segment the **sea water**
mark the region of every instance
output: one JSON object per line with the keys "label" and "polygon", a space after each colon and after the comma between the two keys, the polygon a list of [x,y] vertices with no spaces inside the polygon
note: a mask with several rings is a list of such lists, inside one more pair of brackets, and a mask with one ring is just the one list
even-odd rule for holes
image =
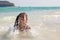
{"label": "sea water", "polygon": [[[0,40],[60,40],[60,7],[0,7]],[[14,35],[13,32],[12,33],[13,35],[9,36],[10,33],[9,28],[14,26],[15,20],[18,14],[20,13],[23,12],[27,13],[28,17],[28,22],[27,23],[31,28],[30,34],[28,31],[28,36],[29,35],[30,35],[30,38],[29,36],[27,38],[27,35],[24,35],[26,36],[21,38],[20,36],[23,35],[22,33],[17,35]],[[27,34],[27,33],[23,32],[26,34]],[[17,33],[16,31],[15,33]],[[39,35],[36,35],[37,34]],[[33,35],[33,36],[32,37],[32,35]],[[18,37],[17,38],[17,36],[18,36]]]}

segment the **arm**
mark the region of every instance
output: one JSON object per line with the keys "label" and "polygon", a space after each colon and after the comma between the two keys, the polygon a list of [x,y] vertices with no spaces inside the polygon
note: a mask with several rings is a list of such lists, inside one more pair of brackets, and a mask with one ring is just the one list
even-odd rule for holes
{"label": "arm", "polygon": [[29,31],[31,29],[27,24],[26,29],[26,31]]}

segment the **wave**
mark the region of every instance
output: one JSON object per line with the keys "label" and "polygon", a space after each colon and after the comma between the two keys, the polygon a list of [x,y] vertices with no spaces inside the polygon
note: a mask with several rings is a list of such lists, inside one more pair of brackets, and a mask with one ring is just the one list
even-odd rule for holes
{"label": "wave", "polygon": [[[30,16],[29,15],[28,24],[35,25],[36,24],[37,25],[41,23],[44,23],[55,24],[55,23],[60,24],[60,15],[39,15],[41,16],[37,15],[32,15],[34,16]],[[0,17],[0,26],[2,24],[6,25],[7,24],[11,24],[15,22],[15,20],[16,16],[2,16],[4,17]]]}
{"label": "wave", "polygon": [[51,23],[49,24],[56,23],[60,23],[60,15],[45,15],[43,16],[42,17],[44,22],[47,23]]}
{"label": "wave", "polygon": [[[44,23],[48,23],[52,24],[55,23],[53,24],[58,23],[60,24],[60,15],[34,15],[30,18],[29,19],[29,20],[31,23],[36,23],[37,24],[38,23],[39,24],[43,22]],[[30,21],[30,20],[31,20],[32,21]]]}
{"label": "wave", "polygon": [[4,17],[0,17],[0,24],[6,24],[13,23],[15,20],[15,16],[2,16]]}

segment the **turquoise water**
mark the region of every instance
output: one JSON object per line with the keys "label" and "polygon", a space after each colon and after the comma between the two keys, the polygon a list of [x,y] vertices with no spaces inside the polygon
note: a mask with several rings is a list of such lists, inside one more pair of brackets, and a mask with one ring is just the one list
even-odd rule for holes
{"label": "turquoise water", "polygon": [[0,7],[0,12],[15,12],[26,11],[38,10],[59,10],[60,8],[60,7]]}
{"label": "turquoise water", "polygon": [[[10,40],[10,38],[11,38],[11,40],[23,40],[24,39],[24,40],[60,40],[60,7],[0,7],[0,40],[5,40],[5,39]],[[35,33],[39,33],[39,36],[36,36],[36,38],[33,38],[33,39],[32,38],[26,38],[27,36],[25,38],[22,38],[20,39],[19,37],[18,38],[17,37],[15,37],[15,39],[14,38],[11,38],[11,37],[13,37],[14,35],[11,36],[11,37],[8,38],[8,37],[5,37],[8,33],[7,32],[9,27],[13,27],[14,26],[14,22],[15,22],[16,17],[19,13],[21,13],[21,12],[26,12],[28,16],[28,23],[27,23],[30,27],[33,27],[32,29],[35,29],[36,32]],[[35,32],[33,30],[32,31],[31,33]],[[33,34],[35,36],[35,34]],[[6,33],[7,33],[7,34]],[[6,34],[6,35],[5,35]],[[16,36],[16,35],[15,36]]]}
{"label": "turquoise water", "polygon": [[[45,14],[50,14],[50,12],[57,11],[60,10],[60,7],[0,7],[0,15],[3,15],[3,16],[6,15],[7,16],[7,15],[16,15],[19,14],[20,12],[33,12],[33,11],[40,12],[38,14],[37,13],[33,13],[35,15],[35,14],[40,15],[42,14],[42,15],[45,15]],[[42,13],[42,12],[45,12],[45,13]],[[32,13],[30,13],[31,15]],[[13,12],[13,13],[12,13]],[[46,13],[47,12],[47,13]],[[29,14],[29,13],[28,13]]]}

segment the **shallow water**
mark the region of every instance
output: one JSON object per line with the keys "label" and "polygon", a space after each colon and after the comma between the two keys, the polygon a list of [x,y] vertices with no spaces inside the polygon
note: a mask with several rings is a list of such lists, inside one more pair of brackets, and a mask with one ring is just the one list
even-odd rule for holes
{"label": "shallow water", "polygon": [[[11,27],[13,27],[16,16],[21,12],[13,12],[1,13],[0,18],[0,40],[60,40],[60,10],[34,10],[32,11],[25,11],[28,15],[28,23],[27,23],[31,28],[31,30],[27,32],[17,32],[19,31],[14,32],[10,32],[9,29]],[[38,11],[38,15],[37,13]],[[11,34],[10,35],[10,33],[11,33]]]}

